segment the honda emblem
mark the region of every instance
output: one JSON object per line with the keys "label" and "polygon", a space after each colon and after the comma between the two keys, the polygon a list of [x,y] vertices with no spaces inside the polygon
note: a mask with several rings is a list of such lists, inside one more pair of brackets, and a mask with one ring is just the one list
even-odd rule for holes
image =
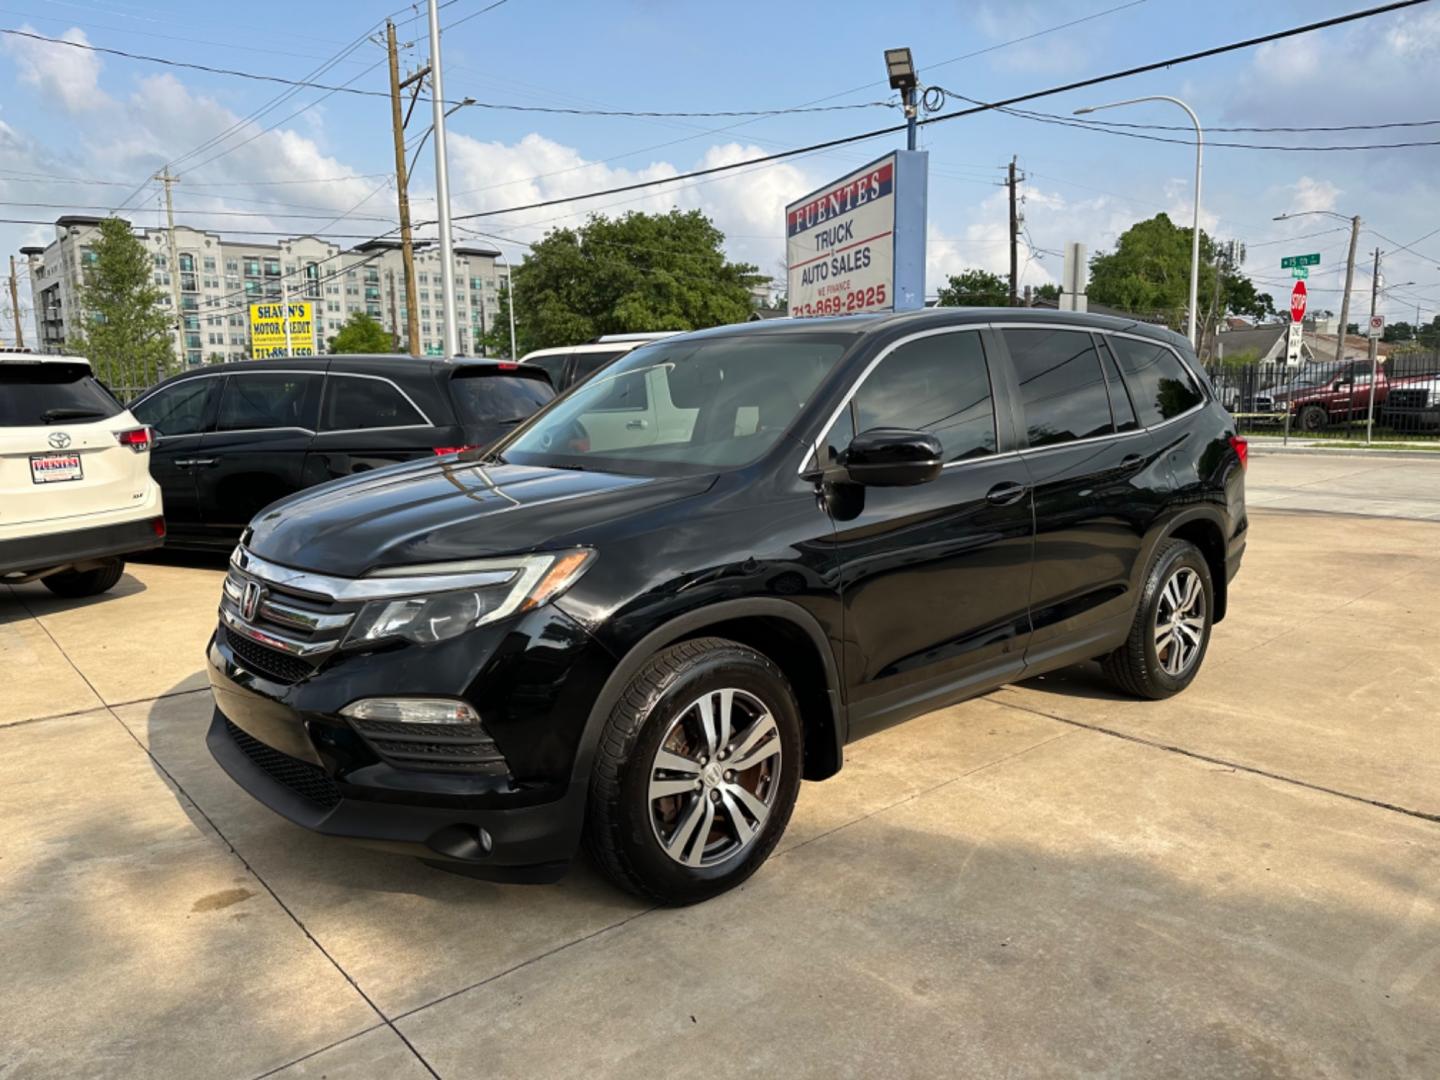
{"label": "honda emblem", "polygon": [[240,606],[240,612],[245,621],[254,621],[264,593],[263,588],[254,580],[246,582]]}

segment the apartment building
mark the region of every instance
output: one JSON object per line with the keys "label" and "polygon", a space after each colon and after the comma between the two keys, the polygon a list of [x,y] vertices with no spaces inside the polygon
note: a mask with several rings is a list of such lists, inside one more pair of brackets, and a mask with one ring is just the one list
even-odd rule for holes
{"label": "apartment building", "polygon": [[[225,239],[218,233],[179,226],[175,228],[178,266],[171,267],[168,230],[136,229],[136,235],[151,254],[155,284],[167,309],[172,305],[173,275],[178,275],[182,323],[177,351],[188,367],[249,357],[249,304],[259,302],[307,300],[314,303],[319,352],[354,311],[366,312],[403,343],[408,314],[400,242],[375,239],[350,250],[314,236],[300,236],[270,244]],[[28,261],[40,350],[60,353],[77,315],[82,270],[94,260],[92,244],[102,218],[67,214],[55,220],[55,239],[47,246],[20,249]],[[454,251],[460,354],[479,355],[482,335],[507,315],[499,309],[499,288],[509,273],[498,250],[480,246],[457,246]],[[439,252],[433,244],[420,243],[415,253],[421,348],[431,356],[444,352],[444,313]]]}

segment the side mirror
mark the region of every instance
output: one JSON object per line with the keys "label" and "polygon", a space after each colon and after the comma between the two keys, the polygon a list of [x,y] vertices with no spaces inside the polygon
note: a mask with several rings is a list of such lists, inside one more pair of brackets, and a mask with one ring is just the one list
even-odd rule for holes
{"label": "side mirror", "polygon": [[1353,386],[1353,381],[1345,379],[1340,379],[1333,382],[1331,389],[1334,391],[1339,391],[1349,386]]}
{"label": "side mirror", "polygon": [[868,486],[912,486],[927,483],[939,477],[943,466],[943,446],[934,434],[898,428],[873,428],[858,434],[842,456],[841,463],[852,482]]}

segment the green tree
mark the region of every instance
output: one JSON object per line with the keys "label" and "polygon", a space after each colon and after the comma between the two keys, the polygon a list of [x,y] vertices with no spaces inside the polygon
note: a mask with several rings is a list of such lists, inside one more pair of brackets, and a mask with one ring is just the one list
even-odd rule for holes
{"label": "green tree", "polygon": [[1416,335],[1415,329],[1407,322],[1400,321],[1392,323],[1387,323],[1383,332],[1382,340],[1386,342],[1395,343],[1411,341]]}
{"label": "green tree", "polygon": [[1047,283],[1039,286],[1034,290],[1032,295],[1039,300],[1058,301],[1060,296],[1060,288],[1057,284],[1051,283]]}
{"label": "green tree", "polygon": [[[490,327],[481,339],[485,356],[492,358],[510,358],[511,347],[510,328],[510,296],[508,280],[502,280],[497,295],[496,306]],[[516,311],[517,342],[520,332],[520,312]]]}
{"label": "green tree", "polygon": [[383,328],[379,322],[362,311],[354,311],[339,330],[328,342],[328,351],[332,353],[389,353],[396,350],[395,342],[391,334]]}
{"label": "green tree", "polygon": [[979,269],[967,269],[956,275],[950,275],[945,285],[939,289],[938,306],[1003,306],[1009,303],[1009,283],[998,275]]}
{"label": "green tree", "polygon": [[[746,320],[751,308],[750,287],[761,279],[752,265],[729,262],[721,248],[724,236],[700,211],[671,211],[665,214],[630,213],[614,219],[594,215],[580,228],[554,229],[532,247],[530,256],[513,271],[518,347],[522,355],[534,349],[583,342],[602,334],[659,330],[691,330]],[[506,311],[504,350],[508,353],[508,315]]]}
{"label": "green tree", "polygon": [[69,350],[90,360],[99,378],[112,387],[142,387],[167,375],[175,364],[171,316],[162,305],[162,293],[154,284],[152,259],[125,221],[115,217],[102,221],[85,263],[79,297],[79,317],[66,343]]}

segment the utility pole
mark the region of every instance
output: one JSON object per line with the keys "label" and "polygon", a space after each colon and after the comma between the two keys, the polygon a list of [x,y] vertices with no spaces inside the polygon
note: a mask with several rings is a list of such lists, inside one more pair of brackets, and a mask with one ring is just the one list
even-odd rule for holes
{"label": "utility pole", "polygon": [[393,337],[397,348],[400,340],[400,323],[398,317],[394,270],[386,270],[389,290],[390,310]]}
{"label": "utility pole", "polygon": [[[181,308],[180,265],[173,213],[172,186],[180,179],[169,173],[168,164],[160,175],[154,177],[164,185],[168,232],[168,256],[170,265],[171,293],[175,324],[175,357],[183,367],[184,349],[184,322]],[[163,373],[156,373],[163,377]]]}
{"label": "utility pole", "polygon": [[[406,307],[406,334],[407,350],[412,356],[420,353],[420,329],[412,233],[408,195],[408,171],[405,154],[404,139],[405,120],[401,108],[401,90],[421,80],[428,71],[428,66],[402,82],[399,77],[398,48],[394,23],[387,22],[386,40],[388,54],[399,217],[400,222],[402,257],[404,268]],[[396,321],[396,334],[400,326]]]}
{"label": "utility pole", "polygon": [[[11,307],[15,331],[15,340],[17,348],[24,349],[24,342],[15,265],[15,259],[12,254],[9,259],[10,266],[9,287],[11,302]],[[1417,307],[1417,325],[1418,323],[1418,305]]]}
{"label": "utility pole", "polygon": [[[1368,357],[1369,361],[1369,398],[1367,410],[1366,439],[1367,445],[1371,443],[1373,432],[1375,386],[1378,376],[1377,356],[1378,352],[1378,340],[1366,326],[1369,337]],[[1377,313],[1379,288],[1381,269],[1381,250],[1377,247],[1374,254],[1374,267],[1372,279],[1372,291],[1370,311],[1372,321]]]}
{"label": "utility pole", "polygon": [[1019,218],[1017,210],[1016,171],[1016,159],[1013,155],[1008,168],[1010,261],[1009,282],[1009,306],[1016,306],[1018,290],[1018,258]]}
{"label": "utility pole", "polygon": [[438,214],[438,245],[442,274],[445,356],[452,357],[459,355],[458,330],[453,243],[448,173],[445,107],[441,50],[441,33],[438,10],[438,0],[428,0],[430,47],[431,87]]}
{"label": "utility pole", "polygon": [[1351,218],[1351,229],[1345,287],[1342,299],[1339,330],[1335,358],[1337,368],[1344,360],[1351,290],[1353,285],[1358,238],[1362,219],[1357,215]]}
{"label": "utility pole", "polygon": [[285,336],[285,348],[287,357],[293,356],[293,346],[291,332],[291,316],[288,279],[288,274],[281,274],[283,324]]}

